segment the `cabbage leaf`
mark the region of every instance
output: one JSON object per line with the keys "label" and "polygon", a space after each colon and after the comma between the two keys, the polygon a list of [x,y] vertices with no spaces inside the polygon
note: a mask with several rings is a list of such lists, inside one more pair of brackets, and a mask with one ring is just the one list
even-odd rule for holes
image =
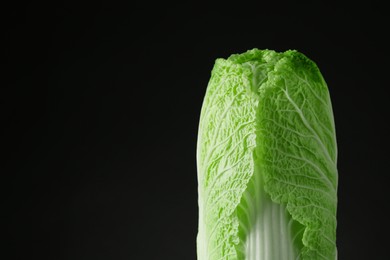
{"label": "cabbage leaf", "polygon": [[338,182],[337,163],[337,149],[333,113],[328,88],[316,64],[301,53],[294,50],[278,53],[274,51],[253,49],[242,54],[231,55],[228,59],[217,59],[213,68],[203,103],[199,126],[197,152],[199,207],[199,229],[197,239],[197,254],[199,260],[244,260],[337,259],[336,233],[337,187]]}

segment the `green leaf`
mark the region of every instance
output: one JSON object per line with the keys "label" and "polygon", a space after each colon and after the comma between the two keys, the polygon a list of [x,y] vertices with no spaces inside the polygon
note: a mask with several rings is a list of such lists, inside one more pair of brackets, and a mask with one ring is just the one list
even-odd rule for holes
{"label": "green leaf", "polygon": [[199,202],[199,230],[197,240],[198,260],[238,259],[269,260],[286,259],[333,259],[337,257],[336,246],[337,170],[336,166],[337,152],[333,114],[327,86],[315,64],[302,54],[296,51],[278,52],[254,49],[239,55],[233,55],[226,60],[217,58],[209,83],[202,108],[199,128],[197,153]]}

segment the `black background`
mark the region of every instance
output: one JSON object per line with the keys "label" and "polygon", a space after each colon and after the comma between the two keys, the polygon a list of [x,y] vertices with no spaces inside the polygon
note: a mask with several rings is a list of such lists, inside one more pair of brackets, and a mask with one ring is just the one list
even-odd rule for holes
{"label": "black background", "polygon": [[56,4],[33,3],[4,8],[3,35],[6,39],[4,79],[8,80],[1,92],[3,132],[3,148],[7,155],[3,158],[2,203],[7,242],[6,247],[12,254],[11,259],[73,259],[196,259],[197,203],[196,163],[195,158],[197,129],[201,105],[214,60],[254,48],[281,50],[296,49],[304,53],[318,64],[329,86],[335,115],[339,150],[339,172],[338,245],[339,259],[385,259],[388,255],[389,211],[388,152],[389,143],[388,108],[388,75],[386,9],[373,3],[330,4],[325,1],[283,2],[268,3],[263,1],[227,3],[216,6],[187,3],[169,3],[121,4],[98,2],[84,4],[56,1]]}

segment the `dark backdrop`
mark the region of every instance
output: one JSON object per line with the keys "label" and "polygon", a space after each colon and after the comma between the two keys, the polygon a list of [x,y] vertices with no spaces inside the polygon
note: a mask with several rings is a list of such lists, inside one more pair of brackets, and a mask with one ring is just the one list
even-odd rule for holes
{"label": "dark backdrop", "polygon": [[304,53],[318,64],[329,86],[334,108],[339,149],[339,174],[338,243],[339,259],[385,259],[388,254],[389,217],[386,212],[390,209],[388,181],[389,114],[388,75],[386,10],[374,3],[329,4],[324,1],[312,1],[269,4],[265,1],[226,3],[217,7],[192,3],[162,4],[119,4],[99,2],[85,4],[56,1],[56,4],[33,3],[4,8],[3,35],[6,41],[3,76],[9,82],[3,85],[1,94],[3,131],[2,138],[4,151],[2,177],[2,203],[8,250],[12,253],[11,259],[28,259],[37,256],[41,259],[181,259],[196,259],[197,207],[197,191],[195,154],[198,121],[202,100],[215,59],[255,48],[281,50],[296,49]]}

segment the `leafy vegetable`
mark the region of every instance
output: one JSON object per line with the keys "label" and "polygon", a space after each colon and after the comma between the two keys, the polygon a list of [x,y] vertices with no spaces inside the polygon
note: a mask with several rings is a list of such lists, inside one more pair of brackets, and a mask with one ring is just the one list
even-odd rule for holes
{"label": "leafy vegetable", "polygon": [[199,206],[199,230],[197,240],[198,260],[214,260],[231,259],[244,260],[337,259],[336,238],[337,180],[337,150],[333,114],[327,86],[317,66],[304,55],[296,51],[278,52],[254,49],[242,54],[216,60],[205,96],[200,119],[197,151]]}

